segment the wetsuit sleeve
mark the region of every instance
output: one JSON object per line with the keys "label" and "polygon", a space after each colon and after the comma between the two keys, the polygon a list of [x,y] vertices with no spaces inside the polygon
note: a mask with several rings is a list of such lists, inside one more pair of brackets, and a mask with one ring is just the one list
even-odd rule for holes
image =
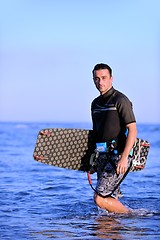
{"label": "wetsuit sleeve", "polygon": [[118,103],[117,102],[117,107],[120,117],[120,118],[123,122],[126,125],[133,122],[136,122],[135,116],[133,111],[132,104],[129,99],[125,96],[121,96],[123,97],[120,97]]}

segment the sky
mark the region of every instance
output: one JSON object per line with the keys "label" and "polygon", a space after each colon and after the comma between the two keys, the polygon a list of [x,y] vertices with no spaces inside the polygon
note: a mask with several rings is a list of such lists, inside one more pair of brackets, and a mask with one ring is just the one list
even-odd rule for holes
{"label": "sky", "polygon": [[160,50],[160,0],[154,0],[66,0],[0,0],[0,121],[39,122],[91,122],[91,115],[90,108],[92,100],[99,95],[93,83],[92,76],[92,70],[95,64],[103,62],[109,64],[113,70],[113,87],[124,93],[131,100],[136,118],[138,123],[160,123],[160,109],[159,105],[160,95],[160,74],[159,70]]}

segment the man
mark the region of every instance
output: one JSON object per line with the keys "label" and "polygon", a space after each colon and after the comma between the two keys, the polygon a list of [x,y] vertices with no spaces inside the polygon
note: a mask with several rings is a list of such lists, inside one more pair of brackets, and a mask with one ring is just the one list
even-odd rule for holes
{"label": "man", "polygon": [[100,96],[99,96],[93,100],[91,108],[93,127],[95,142],[97,147],[96,151],[99,152],[99,156],[96,161],[97,173],[97,181],[96,192],[94,196],[95,203],[101,208],[105,209],[109,212],[122,213],[128,213],[129,209],[122,204],[118,199],[118,192],[119,186],[122,181],[127,173],[128,173],[131,166],[131,159],[129,156],[132,148],[136,139],[137,132],[136,127],[136,122],[132,108],[132,105],[128,98],[122,93],[114,89],[112,85],[113,78],[112,75],[112,70],[107,64],[101,63],[95,66],[92,72],[93,74],[93,79],[96,87],[100,93]]}

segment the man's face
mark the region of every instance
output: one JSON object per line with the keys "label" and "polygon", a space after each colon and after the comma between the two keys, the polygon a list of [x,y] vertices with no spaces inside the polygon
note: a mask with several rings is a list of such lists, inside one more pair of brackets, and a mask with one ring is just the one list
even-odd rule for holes
{"label": "man's face", "polygon": [[102,95],[106,93],[112,86],[112,82],[113,78],[111,77],[109,72],[108,69],[102,69],[98,70],[95,70],[94,72],[93,79],[96,86],[96,87]]}

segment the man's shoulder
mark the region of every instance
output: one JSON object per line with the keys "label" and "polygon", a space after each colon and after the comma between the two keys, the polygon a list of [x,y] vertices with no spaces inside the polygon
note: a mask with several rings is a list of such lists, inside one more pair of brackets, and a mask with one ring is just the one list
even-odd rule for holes
{"label": "man's shoulder", "polygon": [[126,97],[124,98],[128,97],[123,93],[122,92],[115,89],[115,96],[118,97],[123,97],[121,98]]}
{"label": "man's shoulder", "polygon": [[123,108],[130,109],[128,108],[132,107],[132,103],[128,97],[123,93],[119,91],[116,90],[116,91],[113,102],[114,102],[115,106],[118,108],[116,109],[123,109],[121,108],[125,109]]}
{"label": "man's shoulder", "polygon": [[115,90],[114,99],[120,102],[123,101],[130,101],[128,97],[123,93],[117,90]]}
{"label": "man's shoulder", "polygon": [[97,97],[93,99],[92,104],[92,105],[99,101],[101,97],[101,95],[97,96]]}

